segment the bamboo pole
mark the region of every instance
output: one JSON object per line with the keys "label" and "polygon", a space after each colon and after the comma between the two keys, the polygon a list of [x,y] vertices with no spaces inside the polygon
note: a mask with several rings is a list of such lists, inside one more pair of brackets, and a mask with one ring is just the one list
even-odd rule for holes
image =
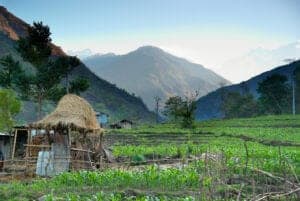
{"label": "bamboo pole", "polygon": [[40,145],[28,144],[24,144],[24,146],[28,147],[32,147],[45,148],[51,148],[51,145]]}

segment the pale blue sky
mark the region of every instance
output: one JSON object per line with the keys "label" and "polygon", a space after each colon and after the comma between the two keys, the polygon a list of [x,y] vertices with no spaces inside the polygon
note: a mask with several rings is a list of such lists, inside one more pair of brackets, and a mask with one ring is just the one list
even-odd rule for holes
{"label": "pale blue sky", "polygon": [[143,45],[154,45],[165,49],[170,52],[213,68],[228,60],[257,47],[271,48],[300,39],[300,0],[110,0],[104,1],[98,0],[0,0],[0,4],[5,6],[13,13],[27,22],[42,21],[51,27],[53,41],[65,50],[77,50],[89,48],[95,52],[112,52],[123,54]]}

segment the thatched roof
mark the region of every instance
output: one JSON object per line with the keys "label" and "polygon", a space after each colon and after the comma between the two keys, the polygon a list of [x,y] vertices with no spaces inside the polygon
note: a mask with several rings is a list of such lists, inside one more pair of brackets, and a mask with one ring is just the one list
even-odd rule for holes
{"label": "thatched roof", "polygon": [[89,131],[100,132],[101,130],[94,111],[90,104],[82,98],[76,95],[68,94],[63,97],[59,102],[56,109],[50,114],[43,119],[30,125],[31,127],[41,129],[53,129],[70,128],[74,130],[82,130]]}

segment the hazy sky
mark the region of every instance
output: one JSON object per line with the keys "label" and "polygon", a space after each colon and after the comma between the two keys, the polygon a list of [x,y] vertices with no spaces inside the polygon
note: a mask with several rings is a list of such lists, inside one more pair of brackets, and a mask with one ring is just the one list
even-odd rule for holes
{"label": "hazy sky", "polygon": [[109,0],[105,1],[100,0],[0,0],[0,4],[5,6],[13,13],[27,22],[42,21],[50,26],[54,43],[60,46],[65,50],[79,50],[87,48],[99,53],[113,52],[119,54],[124,54],[143,45],[151,45],[158,46],[170,52],[195,62],[203,64],[209,68],[216,69],[226,61],[236,57],[258,47],[273,48],[282,44],[293,42],[300,39],[300,0]]}

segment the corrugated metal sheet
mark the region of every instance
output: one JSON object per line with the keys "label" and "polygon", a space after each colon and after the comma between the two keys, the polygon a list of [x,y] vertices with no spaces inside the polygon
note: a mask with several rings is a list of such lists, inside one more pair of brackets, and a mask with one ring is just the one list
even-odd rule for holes
{"label": "corrugated metal sheet", "polygon": [[36,169],[36,174],[40,176],[52,176],[54,175],[53,158],[53,152],[51,151],[39,151],[38,156],[37,164]]}
{"label": "corrugated metal sheet", "polygon": [[[38,159],[36,169],[36,174],[40,176],[53,176],[65,171],[69,171],[70,157],[70,153],[68,148],[64,143],[58,142],[60,143],[53,143],[51,146],[51,151],[39,151],[38,155]],[[64,142],[67,139],[63,139]]]}

